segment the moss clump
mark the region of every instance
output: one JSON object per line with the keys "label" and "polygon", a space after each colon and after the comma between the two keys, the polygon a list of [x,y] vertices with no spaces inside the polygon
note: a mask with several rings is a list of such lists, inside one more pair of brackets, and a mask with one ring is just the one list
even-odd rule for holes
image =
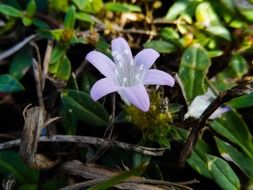
{"label": "moss clump", "polygon": [[125,105],[124,110],[128,116],[130,122],[143,131],[143,137],[144,141],[152,142],[156,142],[160,144],[161,146],[165,146],[168,147],[169,145],[169,139],[168,137],[171,130],[171,124],[173,120],[170,112],[168,106],[168,99],[163,97],[162,97],[161,93],[157,92],[158,91],[153,91],[150,95],[150,108],[148,112],[143,112],[137,108],[133,106],[126,106]]}

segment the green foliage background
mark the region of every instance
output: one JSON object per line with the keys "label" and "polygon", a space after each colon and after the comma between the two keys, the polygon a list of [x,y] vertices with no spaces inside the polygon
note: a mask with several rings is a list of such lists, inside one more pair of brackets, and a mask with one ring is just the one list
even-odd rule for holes
{"label": "green foliage background", "polygon": [[[252,80],[253,26],[253,3],[248,0],[176,0],[172,1],[160,0],[120,0],[116,1],[90,0],[0,0],[0,106],[5,105],[9,95],[15,103],[17,97],[23,98],[22,93],[29,94],[31,86],[28,81],[33,78],[32,69],[34,58],[41,64],[45,61],[46,43],[52,43],[52,50],[45,76],[55,88],[44,87],[51,93],[59,95],[57,100],[61,103],[53,105],[58,114],[62,117],[58,132],[70,135],[90,135],[87,131],[91,129],[95,131],[93,135],[98,136],[108,128],[113,125],[118,127],[127,126],[140,132],[141,136],[137,140],[126,135],[129,142],[145,146],[164,147],[173,152],[173,144],[182,142],[186,139],[189,131],[188,123],[195,119],[183,119],[188,107],[196,97],[205,94],[210,88],[215,95],[229,89],[242,82]],[[252,129],[248,126],[252,125],[253,101],[251,90],[246,94],[226,103],[230,111],[213,120],[209,120],[201,134],[187,163],[200,179],[200,187],[205,187],[204,181],[208,179],[222,189],[229,190],[244,188],[252,190],[253,174],[253,152]],[[130,45],[134,54],[144,48],[153,48],[161,54],[155,66],[173,74],[178,82],[174,89],[150,87],[151,107],[149,112],[143,113],[131,106],[125,106],[118,97],[107,97],[99,102],[94,102],[90,97],[89,92],[93,83],[101,77],[84,59],[89,50],[95,49],[110,56],[110,41],[119,36],[124,37]],[[173,158],[178,156],[164,155],[161,160],[150,156],[143,156],[125,151],[119,156],[116,149],[107,152],[100,159],[100,163],[107,167],[119,167],[124,168],[126,163],[128,168],[133,169],[96,186],[90,189],[107,188],[112,186],[133,175],[142,174],[147,177],[163,180],[173,180],[162,168],[165,164],[170,174],[177,163]],[[16,182],[15,189],[36,189],[41,183],[39,177],[41,171],[29,168],[20,159],[16,151],[0,151],[0,171],[2,178],[13,178]],[[65,186],[68,175],[55,175],[46,181],[42,189],[54,189]],[[76,153],[81,161],[85,162],[95,155],[97,148],[92,147],[78,150]],[[8,49],[28,38],[37,44],[40,57],[31,43],[23,44],[18,50],[7,55]],[[14,104],[19,109],[23,109],[24,105],[37,102],[32,99],[25,100]],[[151,171],[144,171],[143,162],[148,163]],[[184,128],[178,127],[179,122]]]}

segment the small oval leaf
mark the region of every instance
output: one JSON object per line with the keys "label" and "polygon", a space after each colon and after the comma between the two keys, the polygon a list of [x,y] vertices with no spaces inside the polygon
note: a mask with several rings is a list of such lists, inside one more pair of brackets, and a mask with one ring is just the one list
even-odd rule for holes
{"label": "small oval leaf", "polygon": [[109,118],[109,115],[103,106],[99,103],[92,100],[88,94],[77,90],[72,90],[68,89],[67,91],[66,89],[62,95],[62,101],[63,103],[69,111],[73,112],[74,115],[79,119],[91,125],[96,126],[106,126],[108,122]]}
{"label": "small oval leaf", "polygon": [[117,12],[141,12],[141,8],[139,6],[123,3],[118,3],[110,2],[105,4],[105,8],[110,11]]}
{"label": "small oval leaf", "polygon": [[216,137],[215,136],[215,140],[219,151],[222,157],[228,161],[231,161],[239,167],[248,177],[252,179],[253,177],[253,159],[251,159],[242,153],[237,150],[237,148],[228,143],[225,142]]}
{"label": "small oval leaf", "polygon": [[32,65],[32,56],[33,56],[31,48],[24,48],[16,54],[13,58],[10,65],[9,73],[18,80],[19,80],[25,75],[28,70]]}
{"label": "small oval leaf", "polygon": [[172,43],[161,40],[151,40],[153,41],[146,42],[144,45],[145,48],[152,48],[156,50],[161,53],[169,53],[173,52],[177,50],[177,47]]}
{"label": "small oval leaf", "polygon": [[193,45],[189,47],[188,47],[183,54],[180,65],[179,72],[179,76],[183,84],[185,93],[188,101],[190,101],[195,97],[200,94],[204,94],[206,90],[206,86],[204,82],[205,77],[207,73],[209,67],[211,63],[207,52],[199,45]]}
{"label": "small oval leaf", "polygon": [[75,21],[75,8],[74,6],[70,6],[66,14],[64,21],[64,28],[67,29],[74,29]]}
{"label": "small oval leaf", "polygon": [[12,75],[5,74],[1,75],[0,76],[0,92],[9,93],[16,92],[24,90],[24,87],[19,83],[20,82],[11,76]]}
{"label": "small oval leaf", "polygon": [[23,15],[21,11],[12,7],[13,6],[10,6],[2,4],[1,6],[0,4],[0,13],[2,13],[2,14],[14,17],[22,17]]}
{"label": "small oval leaf", "polygon": [[245,153],[246,154],[253,159],[253,147],[252,138],[248,128],[246,124],[241,117],[236,111],[231,111],[226,113],[225,113],[221,116],[223,117],[218,118],[211,122],[210,123],[211,128],[216,132],[221,135],[228,139],[230,142],[234,143],[240,147]]}
{"label": "small oval leaf", "polygon": [[227,162],[219,158],[219,157],[208,155],[207,157],[208,167],[213,179],[223,190],[236,190],[240,189],[240,182],[237,176]]}

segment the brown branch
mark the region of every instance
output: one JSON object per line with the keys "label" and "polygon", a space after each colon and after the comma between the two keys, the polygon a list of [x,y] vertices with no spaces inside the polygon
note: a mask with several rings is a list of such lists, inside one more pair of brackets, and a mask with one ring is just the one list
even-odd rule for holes
{"label": "brown branch", "polygon": [[44,56],[43,65],[42,80],[42,90],[44,90],[45,85],[46,77],[48,73],[49,63],[50,61],[53,48],[53,40],[48,40],[47,45],[46,51]]}
{"label": "brown branch", "polygon": [[33,34],[27,37],[22,41],[16,44],[16,45],[5,51],[0,54],[0,61],[1,61],[6,58],[12,55],[18,51],[22,48],[28,43],[34,39],[37,36]]}
{"label": "brown branch", "polygon": [[49,16],[42,13],[37,12],[35,15],[36,17],[42,20],[47,23],[50,27],[54,29],[56,28],[60,28],[61,26],[61,25],[58,21],[51,17],[49,17]]}
{"label": "brown branch", "polygon": [[205,110],[197,121],[196,126],[192,128],[184,146],[183,150],[181,152],[180,157],[178,163],[179,167],[183,167],[188,157],[191,153],[198,138],[200,133],[201,129],[205,126],[208,119],[216,109],[224,103],[229,101],[233,99],[234,98],[247,94],[251,93],[253,91],[252,87],[253,85],[253,81],[249,81],[240,84],[224,92],[219,93],[219,94],[211,103]]}
{"label": "brown branch", "polygon": [[[42,136],[39,138],[39,142],[59,142],[75,143],[79,146],[92,145],[97,145],[101,146],[105,145],[111,147],[115,147],[123,149],[140,153],[145,155],[156,156],[162,156],[163,154],[167,149],[165,148],[153,148],[135,145],[117,141],[111,140],[102,139],[102,138],[83,136],[62,135],[54,135],[52,136]],[[12,147],[19,146],[20,142],[20,138],[16,140],[10,141],[3,143],[0,144],[0,150],[3,149],[11,148]]]}

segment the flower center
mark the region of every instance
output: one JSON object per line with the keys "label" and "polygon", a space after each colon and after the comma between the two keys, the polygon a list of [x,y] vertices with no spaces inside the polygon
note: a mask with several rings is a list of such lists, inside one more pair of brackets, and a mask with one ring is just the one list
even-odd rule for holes
{"label": "flower center", "polygon": [[143,79],[146,72],[145,73],[144,65],[135,65],[132,57],[127,49],[125,49],[122,53],[115,51],[112,52],[112,55],[115,63],[114,78],[115,82],[120,86],[125,87],[129,87],[134,86],[142,82]]}

